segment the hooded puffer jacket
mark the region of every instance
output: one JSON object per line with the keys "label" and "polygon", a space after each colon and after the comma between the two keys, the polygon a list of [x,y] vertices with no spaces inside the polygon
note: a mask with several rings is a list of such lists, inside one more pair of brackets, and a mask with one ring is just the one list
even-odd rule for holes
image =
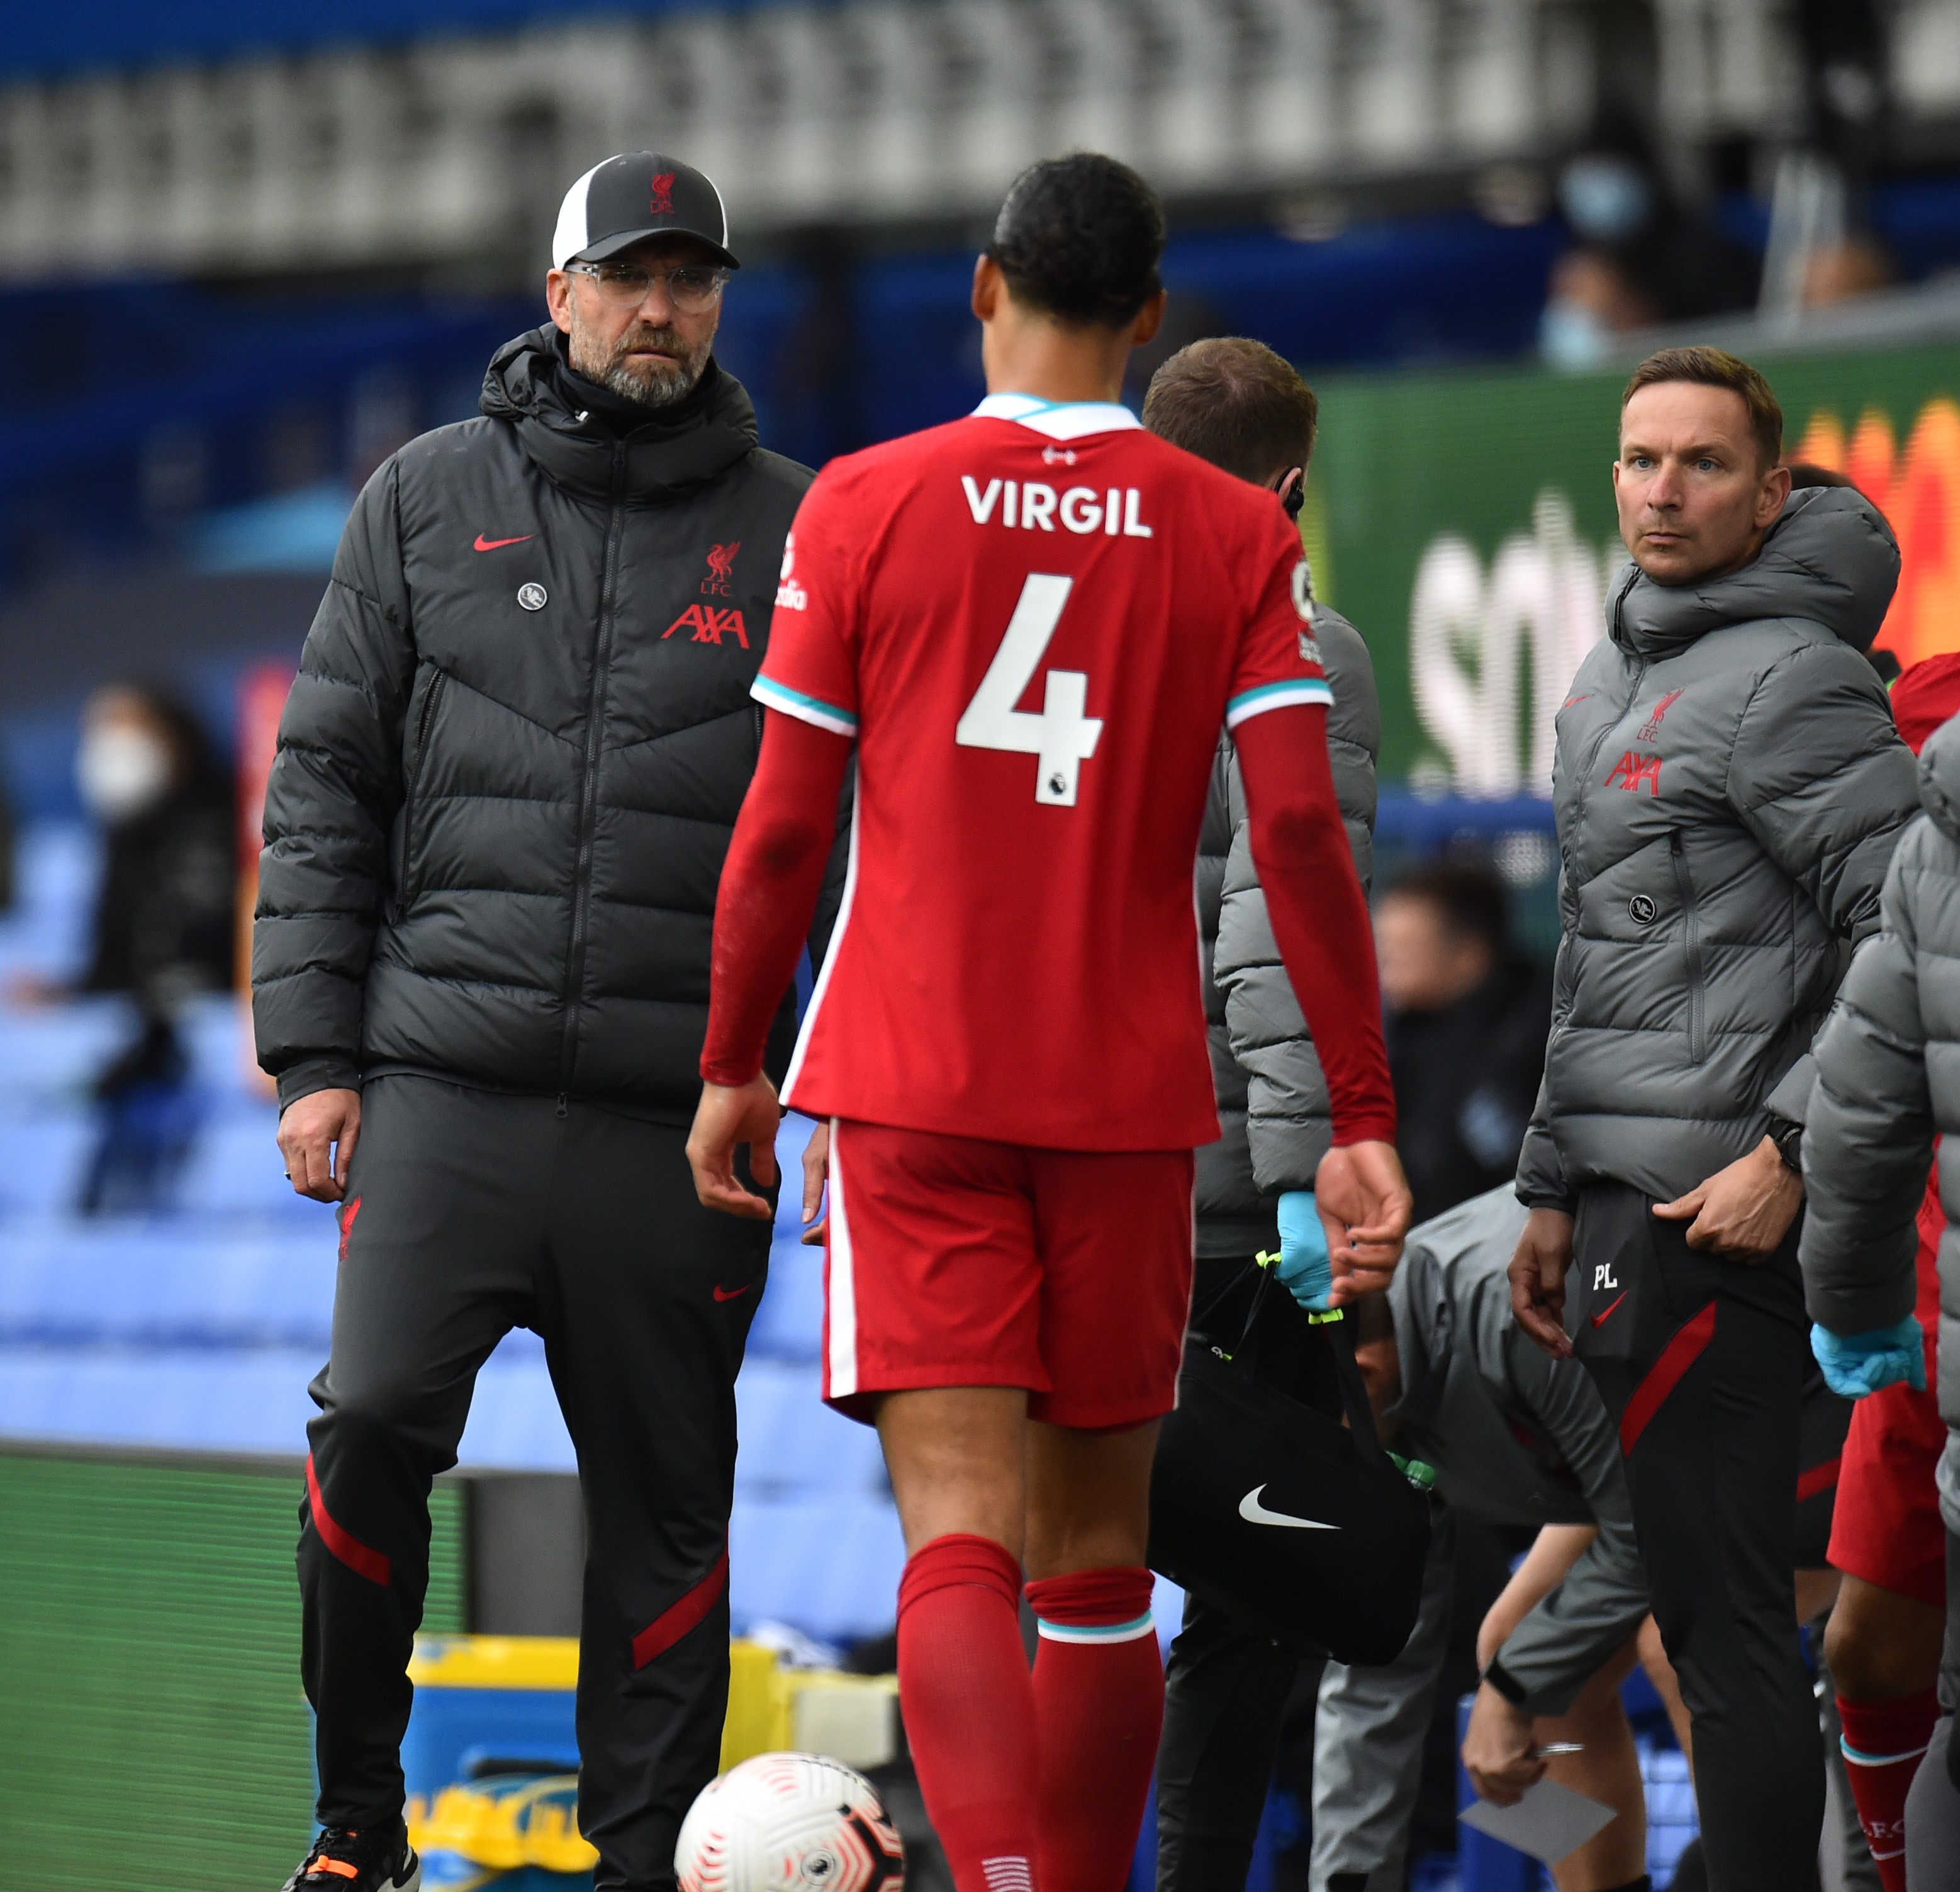
{"label": "hooded puffer jacket", "polygon": [[[1947,1223],[1939,1245],[1939,1404],[1949,1430],[1960,1424],[1960,717],[1933,735],[1919,757],[1919,791],[1924,812],[1900,840],[1884,886],[1881,931],[1857,952],[1816,1051],[1816,1076],[1803,1146],[1808,1208],[1799,1250],[1809,1309],[1815,1321],[1845,1336],[1890,1327],[1914,1312],[1918,1216],[1936,1133],[1940,1135],[1939,1200]],[[1949,1530],[1960,1531],[1960,1442],[1950,1436],[1939,1471],[1942,1506]]]}
{"label": "hooded puffer jacket", "polygon": [[[1231,738],[1220,735],[1201,836],[1196,886],[1214,1087],[1223,1135],[1196,1153],[1197,1253],[1205,1257],[1242,1257],[1278,1245],[1275,1204],[1280,1192],[1312,1188],[1319,1161],[1332,1143],[1331,1103],[1309,1030],[1281,960],[1251,854],[1245,795]],[[1315,605],[1315,628],[1335,700],[1327,718],[1327,739],[1335,793],[1364,893],[1370,886],[1381,720],[1371,659],[1360,633],[1329,606]]]}
{"label": "hooded puffer jacket", "polygon": [[[278,1078],[282,1102],[387,1070],[425,1070],[497,1089],[577,1096],[685,1122],[697,1098],[718,873],[759,751],[760,714],[748,695],[765,646],[784,538],[810,473],[758,447],[753,408],[739,383],[712,365],[688,400],[625,431],[583,405],[552,327],[506,344],[489,365],[478,418],[422,435],[380,468],[355,502],[285,713],[268,790],[253,956],[254,1013],[260,1063]],[[780,1076],[794,1034],[788,998],[770,1041],[770,1067]]]}
{"label": "hooded puffer jacket", "polygon": [[1583,660],[1558,718],[1554,793],[1561,860],[1561,934],[1545,1080],[1518,1170],[1518,1194],[1527,1204],[1570,1209],[1587,1181],[1614,1178],[1663,1200],[1676,1197],[1756,1146],[1771,1109],[1803,1122],[1812,1041],[1832,1001],[1845,945],[1876,930],[1880,889],[1898,834],[1916,808],[1912,759],[1896,733],[1883,686],[1866,657],[1898,580],[1898,551],[1883,518],[1853,489],[1815,488],[1793,493],[1754,561],[1702,584],[1663,588],[1630,565],[1611,588],[1607,636]]}

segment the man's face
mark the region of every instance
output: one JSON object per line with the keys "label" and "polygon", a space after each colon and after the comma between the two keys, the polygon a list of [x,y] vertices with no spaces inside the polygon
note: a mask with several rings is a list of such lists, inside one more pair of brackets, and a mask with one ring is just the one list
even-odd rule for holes
{"label": "man's face", "polygon": [[[616,302],[590,275],[577,269],[550,272],[547,279],[548,300],[553,321],[568,336],[571,365],[581,374],[622,397],[653,409],[668,406],[684,398],[698,384],[710,356],[721,309],[719,297],[705,309],[692,313],[676,307],[664,278],[656,274],[638,302]],[[606,260],[608,264],[636,265],[654,272],[689,266],[714,267],[718,260],[706,245],[689,236],[651,237]]]}
{"label": "man's face", "polygon": [[1678,586],[1698,583],[1738,569],[1756,556],[1766,529],[1778,517],[1790,487],[1787,469],[1765,467],[1741,395],[1729,389],[1682,382],[1654,383],[1637,391],[1622,412],[1620,453],[1612,472],[1621,538],[1637,565],[1658,584]]}
{"label": "man's face", "polygon": [[1380,902],[1375,926],[1380,988],[1389,1007],[1397,1013],[1423,1013],[1443,1010],[1475,989],[1492,971],[1492,954],[1482,939],[1455,933],[1434,901],[1411,893],[1390,893]]}

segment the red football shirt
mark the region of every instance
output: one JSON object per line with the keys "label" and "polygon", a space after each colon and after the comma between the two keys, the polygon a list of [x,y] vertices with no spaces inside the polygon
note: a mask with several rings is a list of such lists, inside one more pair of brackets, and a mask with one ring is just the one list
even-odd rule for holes
{"label": "red football shirt", "polygon": [[1145,432],[1126,409],[994,395],[967,418],[832,463],[809,490],[794,522],[756,697],[768,707],[858,739],[859,773],[845,905],[810,1007],[784,1094],[805,1112],[1038,1146],[1096,1151],[1191,1148],[1218,1135],[1206,1037],[1192,873],[1218,730],[1271,708],[1332,702],[1312,633],[1299,540],[1273,498]]}

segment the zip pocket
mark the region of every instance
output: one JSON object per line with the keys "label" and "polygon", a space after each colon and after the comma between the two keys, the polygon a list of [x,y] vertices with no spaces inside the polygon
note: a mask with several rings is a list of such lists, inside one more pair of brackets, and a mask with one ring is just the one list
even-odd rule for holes
{"label": "zip pocket", "polygon": [[1669,832],[1669,851],[1681,902],[1689,998],[1689,1053],[1691,1062],[1699,1065],[1706,1057],[1705,988],[1695,892],[1685,857],[1682,832],[1675,828]]}
{"label": "zip pocket", "polygon": [[428,742],[439,698],[447,680],[447,673],[435,668],[418,715],[415,749],[407,786],[403,821],[403,864],[399,906],[405,913],[412,905],[415,886],[416,828],[421,781],[425,768]]}

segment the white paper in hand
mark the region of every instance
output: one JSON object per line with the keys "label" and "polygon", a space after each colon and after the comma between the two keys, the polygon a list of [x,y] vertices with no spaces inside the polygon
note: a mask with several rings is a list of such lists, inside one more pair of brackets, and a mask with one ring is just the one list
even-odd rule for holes
{"label": "white paper in hand", "polygon": [[1459,1814],[1462,1822],[1549,1865],[1556,1863],[1589,1840],[1615,1817],[1615,1809],[1551,1781],[1542,1779],[1526,1791],[1516,1804],[1505,1808],[1479,1798]]}

